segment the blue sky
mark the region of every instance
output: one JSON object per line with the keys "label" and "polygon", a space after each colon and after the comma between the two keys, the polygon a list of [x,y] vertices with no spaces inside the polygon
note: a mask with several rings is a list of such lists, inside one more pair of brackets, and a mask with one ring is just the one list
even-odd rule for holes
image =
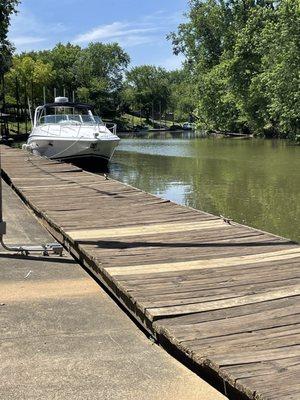
{"label": "blue sky", "polygon": [[106,43],[116,41],[129,53],[132,65],[151,64],[173,69],[179,67],[182,61],[182,57],[173,55],[171,43],[166,40],[166,36],[170,31],[174,31],[180,22],[184,21],[184,13],[187,9],[188,0],[43,0],[23,0],[19,7],[19,13],[12,17],[9,38],[13,41],[18,52],[29,50],[50,49],[58,42],[79,44],[84,48],[90,41],[101,41]]}

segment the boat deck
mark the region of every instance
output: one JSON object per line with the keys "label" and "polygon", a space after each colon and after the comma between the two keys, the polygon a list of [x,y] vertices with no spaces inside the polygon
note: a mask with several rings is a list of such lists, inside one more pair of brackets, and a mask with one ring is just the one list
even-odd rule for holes
{"label": "boat deck", "polygon": [[228,223],[216,216],[175,204],[119,182],[86,172],[74,166],[31,156],[19,150],[2,146],[2,166],[7,179],[53,234],[59,240],[94,274],[144,327],[165,347],[172,353],[190,363],[195,370],[230,398],[261,399],[300,399],[300,323],[299,282],[300,246],[286,239],[232,222]]}

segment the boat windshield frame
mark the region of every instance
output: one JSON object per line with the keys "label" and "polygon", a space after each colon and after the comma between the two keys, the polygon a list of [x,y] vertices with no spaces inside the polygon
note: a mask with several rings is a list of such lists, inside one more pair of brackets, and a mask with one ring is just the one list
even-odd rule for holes
{"label": "boat windshield frame", "polygon": [[[36,108],[35,112],[34,125],[35,126],[50,124],[66,125],[70,124],[75,125],[85,125],[90,126],[105,125],[100,117],[96,116],[92,113],[92,106],[88,105],[89,104],[77,103],[64,102],[62,103],[53,103],[45,104]],[[47,113],[49,109],[53,109],[51,113]],[[80,111],[86,111],[81,113]]]}

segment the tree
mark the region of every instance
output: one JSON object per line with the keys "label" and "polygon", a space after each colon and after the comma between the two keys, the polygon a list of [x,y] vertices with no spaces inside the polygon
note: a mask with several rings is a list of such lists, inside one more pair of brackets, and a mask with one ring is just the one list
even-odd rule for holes
{"label": "tree", "polygon": [[13,13],[16,13],[16,8],[19,2],[18,0],[1,0],[0,3],[0,83],[2,83],[2,93],[0,97],[0,101],[5,102],[4,81],[4,75],[9,69],[11,65],[11,61],[12,55],[14,49],[13,46],[7,38],[8,31],[10,22],[10,18]]}
{"label": "tree", "polygon": [[95,106],[98,111],[103,115],[110,117],[114,116],[118,111],[121,101],[121,93],[123,86],[123,77],[126,69],[130,61],[128,54],[116,43],[107,44],[99,43],[90,43],[88,47],[82,50],[74,65],[78,87],[77,93],[81,96],[84,94],[85,101],[88,98]]}
{"label": "tree", "polygon": [[273,18],[269,18],[262,31],[260,39],[258,43],[258,48],[262,55],[261,62],[261,71],[253,81],[251,87],[251,96],[258,92],[264,100],[264,107],[265,123],[266,127],[279,134],[293,138],[295,135],[300,134],[300,116],[299,112],[300,108],[300,2],[292,0],[284,0],[279,5]]}
{"label": "tree", "polygon": [[[36,60],[40,60],[48,64],[52,64],[54,70],[56,75],[55,84],[58,93],[62,95],[65,89],[69,94],[78,86],[77,77],[76,63],[80,55],[82,50],[79,46],[69,43],[65,44],[59,43],[52,49],[48,50],[26,53],[31,57]],[[25,52],[22,56],[26,56]]]}
{"label": "tree", "polygon": [[42,101],[42,87],[47,85],[48,91],[48,98],[53,97],[53,90],[55,87],[57,95],[63,95],[63,93],[72,98],[72,92],[76,93],[76,98],[80,101],[91,102],[95,107],[97,112],[106,117],[112,117],[117,114],[120,105],[124,74],[130,60],[126,52],[117,44],[91,43],[88,47],[84,48],[69,43],[65,44],[59,43],[51,50],[28,52],[14,57],[14,65],[10,77],[17,76],[23,82],[30,80],[34,85],[34,90],[36,97]]}
{"label": "tree", "polygon": [[19,2],[18,0],[2,0],[0,3],[0,77],[8,70],[10,66],[10,62],[13,50],[12,44],[8,41],[7,37],[11,14],[16,13],[16,8]]}
{"label": "tree", "polygon": [[8,88],[12,90],[8,91],[13,98],[16,80],[23,90],[20,90],[24,97],[20,99],[25,105],[27,101],[25,98],[25,87],[27,88],[26,92],[32,97],[32,101],[36,100],[40,104],[43,100],[43,88],[52,83],[53,83],[55,76],[51,63],[45,63],[39,59],[35,60],[28,55],[24,56],[15,56],[13,59],[13,63],[12,67],[6,76]]}
{"label": "tree", "polygon": [[165,112],[170,104],[170,87],[168,77],[168,72],[162,68],[149,65],[141,65],[143,66],[136,67],[127,72],[126,77],[126,87],[124,96],[125,96],[127,102],[135,108],[135,110],[141,110],[149,121],[150,116],[154,107],[160,108],[161,112]]}
{"label": "tree", "polygon": [[191,76],[191,72],[187,63],[182,69],[171,71],[168,72],[168,77],[170,92],[170,104],[169,108],[174,114],[174,120],[179,121],[185,121],[189,120],[194,113],[196,106],[196,92],[194,88],[193,80]]}
{"label": "tree", "polygon": [[197,111],[202,127],[207,129],[251,131],[257,133],[294,137],[299,131],[299,72],[300,0],[190,0],[190,8],[187,22],[179,26],[178,32],[170,35],[176,53],[181,52],[185,54],[191,67],[191,74],[197,93]]}

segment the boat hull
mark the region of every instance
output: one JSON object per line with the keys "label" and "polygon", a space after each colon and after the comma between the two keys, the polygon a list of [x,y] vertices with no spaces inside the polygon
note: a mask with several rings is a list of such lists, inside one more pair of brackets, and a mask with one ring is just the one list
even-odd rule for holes
{"label": "boat hull", "polygon": [[120,139],[116,136],[112,138],[100,139],[83,139],[77,140],[74,138],[58,138],[34,137],[30,137],[27,143],[27,149],[31,151],[34,154],[56,160],[72,162],[87,162],[91,163],[96,161],[98,162],[107,163],[112,157]]}

